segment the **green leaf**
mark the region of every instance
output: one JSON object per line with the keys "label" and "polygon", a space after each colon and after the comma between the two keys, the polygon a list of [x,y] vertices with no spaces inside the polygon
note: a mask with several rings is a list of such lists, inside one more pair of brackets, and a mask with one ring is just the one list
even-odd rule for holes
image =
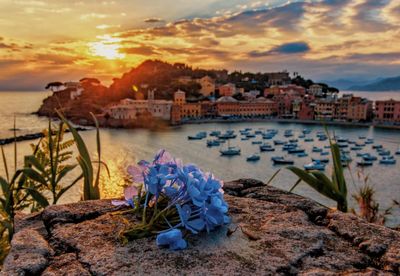
{"label": "green leaf", "polygon": [[34,189],[30,188],[26,188],[26,189],[35,201],[44,208],[50,205],[49,204],[49,203],[46,197],[45,197],[40,193]]}
{"label": "green leaf", "polygon": [[38,182],[43,185],[46,186],[47,186],[47,182],[45,178],[36,171],[34,169],[30,168],[25,168],[22,170],[25,176],[34,181]]}
{"label": "green leaf", "polygon": [[0,183],[2,191],[2,193],[5,197],[9,197],[8,196],[10,192],[10,190],[9,183],[7,181],[7,180],[0,176]]}
{"label": "green leaf", "polygon": [[32,166],[36,168],[38,170],[43,173],[45,170],[43,166],[39,161],[34,155],[28,155],[30,156],[25,156],[25,165],[26,167],[30,167]]}

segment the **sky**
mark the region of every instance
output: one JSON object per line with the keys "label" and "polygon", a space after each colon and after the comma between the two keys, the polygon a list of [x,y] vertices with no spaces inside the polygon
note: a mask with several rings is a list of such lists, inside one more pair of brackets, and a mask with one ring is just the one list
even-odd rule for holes
{"label": "sky", "polygon": [[260,72],[288,70],[316,80],[350,79],[363,80],[400,75],[400,0],[317,0],[313,1],[251,0],[127,0],[114,1],[34,0],[0,0],[0,90],[42,90],[49,81],[73,81],[85,77],[97,77],[107,84],[114,78],[119,76],[147,59],[159,59],[170,62],[183,62],[196,67]]}

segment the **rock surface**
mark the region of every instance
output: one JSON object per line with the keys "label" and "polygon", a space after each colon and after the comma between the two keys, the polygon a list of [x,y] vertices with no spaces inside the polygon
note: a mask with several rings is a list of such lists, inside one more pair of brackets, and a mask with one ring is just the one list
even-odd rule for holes
{"label": "rock surface", "polygon": [[113,213],[116,209],[111,205],[109,200],[104,200],[49,207],[40,214],[19,219],[11,251],[5,262],[1,275],[129,275],[138,274],[161,275],[186,275],[190,274],[203,275],[244,275],[252,273],[258,275],[398,275],[400,271],[400,233],[384,227],[367,223],[353,215],[330,210],[311,200],[271,187],[267,187],[257,180],[243,179],[225,184],[226,198],[230,206],[230,214],[233,220],[229,228],[222,228],[209,235],[188,236],[189,248],[182,251],[174,252],[157,248],[153,237],[134,241],[122,246],[118,234],[125,226],[124,218]]}

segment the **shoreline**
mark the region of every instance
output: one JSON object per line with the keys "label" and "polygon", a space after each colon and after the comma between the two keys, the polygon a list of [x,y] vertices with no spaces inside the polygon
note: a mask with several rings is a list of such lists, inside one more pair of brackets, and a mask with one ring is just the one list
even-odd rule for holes
{"label": "shoreline", "polygon": [[271,119],[214,119],[198,120],[194,120],[186,121],[180,124],[176,124],[172,126],[178,125],[193,124],[221,123],[232,123],[255,122],[263,122],[286,123],[304,124],[317,125],[322,125],[324,124],[329,125],[348,126],[367,127],[365,128],[372,127],[390,129],[396,130],[400,130],[400,125],[385,125],[377,123],[372,122],[368,123],[352,122],[328,121],[303,120],[293,119],[287,119],[273,118]]}
{"label": "shoreline", "polygon": [[[44,137],[43,131],[39,133],[36,133],[21,135],[14,137],[6,138],[2,138],[0,139],[0,143],[1,147],[3,145],[11,144],[15,142],[19,142],[23,141],[34,140]],[[82,127],[76,127],[75,129],[78,131],[87,131],[91,130],[90,128]],[[67,133],[71,132],[70,131],[68,128],[64,131]]]}

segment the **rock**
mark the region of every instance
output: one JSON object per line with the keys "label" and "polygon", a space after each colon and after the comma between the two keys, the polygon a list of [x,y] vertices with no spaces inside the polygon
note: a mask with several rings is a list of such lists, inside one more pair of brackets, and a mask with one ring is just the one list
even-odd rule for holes
{"label": "rock", "polygon": [[[290,275],[399,275],[400,253],[400,233],[384,227],[367,223],[352,215],[330,210],[309,199],[265,185],[258,181],[245,179],[225,184],[226,199],[229,204],[232,223],[229,227],[222,227],[210,234],[202,233],[196,236],[188,236],[188,249],[176,252],[157,248],[154,237],[137,240],[122,244],[119,235],[126,225],[126,219],[133,219],[116,213],[109,200],[91,201],[49,207],[36,217],[42,221],[42,228],[47,230],[43,236],[38,223],[19,223],[19,232],[15,235],[10,254],[5,261],[3,275],[26,275],[34,272],[46,275],[134,275],[138,274],[161,275],[189,274],[212,275],[237,275],[242,274],[271,275],[275,274]],[[34,231],[34,241],[27,240],[26,234]],[[34,270],[27,271],[28,262]]]}

